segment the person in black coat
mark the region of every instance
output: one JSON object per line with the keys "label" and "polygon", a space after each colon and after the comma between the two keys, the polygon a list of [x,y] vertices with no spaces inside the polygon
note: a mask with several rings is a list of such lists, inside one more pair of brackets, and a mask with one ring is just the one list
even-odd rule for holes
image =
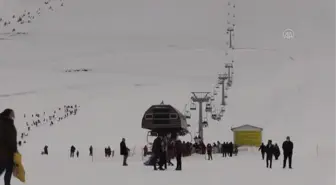
{"label": "person in black coat", "polygon": [[264,160],[265,154],[265,146],[263,142],[259,148],[259,151],[261,151],[262,159],[263,160]]}
{"label": "person in black coat", "polygon": [[123,157],[123,166],[128,166],[127,161],[129,150],[126,145],[125,140],[125,138],[122,138],[122,141],[120,143],[120,155],[124,156]]}
{"label": "person in black coat", "polygon": [[93,156],[93,147],[91,145],[89,148],[89,156]]}
{"label": "person in black coat", "polygon": [[182,143],[178,138],[175,142],[175,153],[177,165],[176,164],[176,169],[177,171],[181,171],[182,169]]}
{"label": "person in black coat", "polygon": [[271,140],[269,140],[267,145],[265,146],[266,160],[266,167],[268,168],[272,168],[272,163],[274,152],[274,147]]}
{"label": "person in black coat", "polygon": [[15,115],[13,110],[11,109],[7,109],[0,113],[0,175],[1,175],[5,172],[4,180],[4,184],[6,185],[10,185],[12,175],[13,171],[14,162],[14,153],[18,152],[17,147],[17,131],[14,124]]}
{"label": "person in black coat", "polygon": [[275,160],[278,160],[279,157],[281,152],[280,151],[279,147],[276,142],[274,145],[274,154]]}
{"label": "person in black coat", "polygon": [[213,160],[212,155],[212,148],[211,144],[208,144],[207,146],[207,150],[208,160]]}
{"label": "person in black coat", "polygon": [[[154,170],[157,170],[157,165],[160,157],[162,153],[162,148],[161,144],[162,142],[162,138],[163,137],[159,136],[154,140],[152,148],[153,158],[152,157],[153,162]],[[163,170],[161,166],[160,170]]]}
{"label": "person in black coat", "polygon": [[285,142],[284,140],[282,147],[284,156],[283,164],[283,168],[286,168],[286,162],[288,158],[289,168],[292,169],[292,162],[293,148],[294,146],[292,141],[290,141],[290,137],[288,135]]}

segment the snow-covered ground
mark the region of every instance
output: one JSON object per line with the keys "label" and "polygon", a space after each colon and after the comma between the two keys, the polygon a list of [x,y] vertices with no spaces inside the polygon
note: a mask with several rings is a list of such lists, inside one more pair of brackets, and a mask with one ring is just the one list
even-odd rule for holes
{"label": "snow-covered ground", "polygon": [[[95,0],[64,0],[64,6],[57,0],[50,1],[55,11],[49,11],[43,0],[0,0],[0,17],[10,18],[14,14],[19,14],[27,10],[34,12],[41,7],[41,14],[30,24],[13,26],[18,30],[29,34],[10,37],[4,33],[12,32],[12,27],[0,29],[0,56],[0,108],[13,108],[17,115],[16,124],[20,133],[26,129],[23,115],[52,110],[66,104],[78,104],[82,107],[77,116],[50,127],[33,128],[25,146],[21,148],[27,173],[27,184],[82,184],[171,184],[182,185],[209,184],[308,185],[335,185],[335,35],[334,2],[330,0],[318,2],[310,0],[294,0],[271,1],[263,0],[247,1],[231,0],[236,6],[235,60],[234,67],[235,72],[234,83],[228,94],[228,105],[223,120],[219,122],[211,121],[204,134],[207,142],[232,140],[231,127],[246,124],[264,127],[264,141],[270,139],[280,144],[288,134],[296,144],[292,170],[283,170],[281,161],[276,161],[272,170],[267,169],[256,151],[243,152],[231,159],[224,159],[218,156],[210,162],[199,156],[193,156],[184,160],[182,172],[154,172],[149,168],[142,165],[141,148],[145,143],[146,131],[141,129],[141,117],[149,106],[164,101],[182,110],[189,100],[191,91],[211,91],[219,72],[224,72],[224,62],[231,60],[225,56],[227,36],[225,32],[228,8],[228,1],[210,0]],[[105,146],[110,145],[118,151],[121,137],[127,138],[127,143],[131,148],[136,147],[136,154],[130,158],[129,167],[121,167],[121,159],[119,155],[109,161],[100,157]],[[81,151],[79,160],[68,160],[68,149],[73,144]],[[288,28],[295,30],[295,39],[284,40],[281,33]],[[64,73],[65,69],[90,68],[92,72],[82,73]],[[193,135],[197,128],[197,112],[193,112],[190,122]],[[89,144],[100,152],[93,160],[87,156]],[[40,152],[45,144],[49,145],[50,157],[41,156]],[[16,179],[12,184],[20,184]]]}

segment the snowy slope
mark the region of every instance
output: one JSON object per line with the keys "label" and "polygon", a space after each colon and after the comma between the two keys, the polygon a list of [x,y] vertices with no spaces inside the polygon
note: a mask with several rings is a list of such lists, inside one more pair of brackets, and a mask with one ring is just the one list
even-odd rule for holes
{"label": "snowy slope", "polygon": [[[225,33],[228,1],[210,0],[186,0],[182,1],[172,0],[102,0],[96,1],[82,0],[64,1],[64,7],[60,7],[60,1],[50,1],[55,11],[49,11],[43,0],[0,0],[0,16],[9,18],[14,14],[27,10],[34,11],[41,7],[41,15],[31,24],[18,26],[23,31],[28,31],[28,35],[12,37],[8,40],[0,40],[0,81],[3,86],[0,91],[0,108],[12,107],[20,115],[50,110],[65,104],[77,103],[82,106],[79,115],[52,127],[34,128],[22,150],[27,170],[27,184],[98,184],[106,184],[112,181],[122,184],[153,184],[151,170],[142,166],[140,149],[145,142],[145,131],[140,128],[140,122],[143,112],[152,104],[159,103],[163,100],[182,110],[189,99],[191,91],[210,91],[218,73],[224,70],[223,62],[231,60],[225,57],[227,37]],[[264,140],[272,139],[280,144],[288,134],[295,143],[294,171],[282,171],[280,162],[275,162],[273,171],[265,169],[256,152],[245,153],[231,160],[223,160],[219,157],[210,163],[196,156],[186,160],[182,174],[172,172],[160,173],[156,178],[172,179],[174,184],[202,184],[207,183],[220,184],[227,182],[238,184],[270,184],[266,182],[260,182],[252,177],[268,176],[274,184],[323,184],[330,185],[335,184],[334,167],[335,159],[335,108],[334,45],[335,35],[333,2],[328,0],[318,3],[313,1],[287,0],[277,2],[264,0],[248,1],[236,1],[236,29],[235,76],[233,86],[228,93],[228,106],[223,120],[219,123],[211,121],[209,127],[205,129],[205,138],[209,142],[233,139],[230,127],[248,123],[264,128]],[[128,145],[137,147],[137,154],[129,160],[132,168],[120,169],[119,156],[108,163],[98,156],[93,164],[90,158],[84,157],[77,161],[69,161],[67,157],[69,145],[74,144],[81,150],[81,156],[87,156],[87,147],[92,144],[99,151],[108,144],[117,149],[121,137],[126,137]],[[282,31],[287,28],[295,30],[295,40],[282,39]],[[63,73],[68,68],[91,68],[91,73]],[[45,144],[49,144],[51,156],[41,158],[40,151]],[[190,122],[193,134],[197,127],[197,112],[193,112]],[[23,118],[18,116],[16,123],[20,132],[25,130]],[[125,180],[118,179],[126,173],[133,176]],[[0,34],[11,30],[6,30],[0,28]]]}

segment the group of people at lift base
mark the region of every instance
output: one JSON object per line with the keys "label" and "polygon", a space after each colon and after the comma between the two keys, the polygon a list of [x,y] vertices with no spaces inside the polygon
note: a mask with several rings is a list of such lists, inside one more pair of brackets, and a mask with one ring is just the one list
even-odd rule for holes
{"label": "group of people at lift base", "polygon": [[[263,142],[259,148],[259,151],[261,151],[262,159],[263,161],[265,158],[265,154],[266,156],[266,167],[268,168],[272,168],[273,155],[277,161],[281,153],[280,150],[279,146],[275,143],[276,144],[272,144],[272,140],[268,140],[267,146],[266,144],[265,146]],[[287,159],[288,160],[288,164],[290,169],[292,169],[292,161],[293,149],[294,145],[289,136],[288,135],[285,141],[284,141],[282,145],[283,155],[283,168],[286,168]]]}

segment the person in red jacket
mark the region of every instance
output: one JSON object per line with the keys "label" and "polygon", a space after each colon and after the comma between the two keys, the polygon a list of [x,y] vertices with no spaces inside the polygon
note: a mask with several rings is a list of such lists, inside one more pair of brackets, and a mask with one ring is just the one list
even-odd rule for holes
{"label": "person in red jacket", "polygon": [[5,172],[4,180],[4,184],[6,185],[10,185],[13,170],[14,162],[14,153],[18,152],[17,147],[17,131],[14,124],[15,115],[13,110],[11,109],[6,109],[1,113],[0,114],[0,175],[1,175]]}

